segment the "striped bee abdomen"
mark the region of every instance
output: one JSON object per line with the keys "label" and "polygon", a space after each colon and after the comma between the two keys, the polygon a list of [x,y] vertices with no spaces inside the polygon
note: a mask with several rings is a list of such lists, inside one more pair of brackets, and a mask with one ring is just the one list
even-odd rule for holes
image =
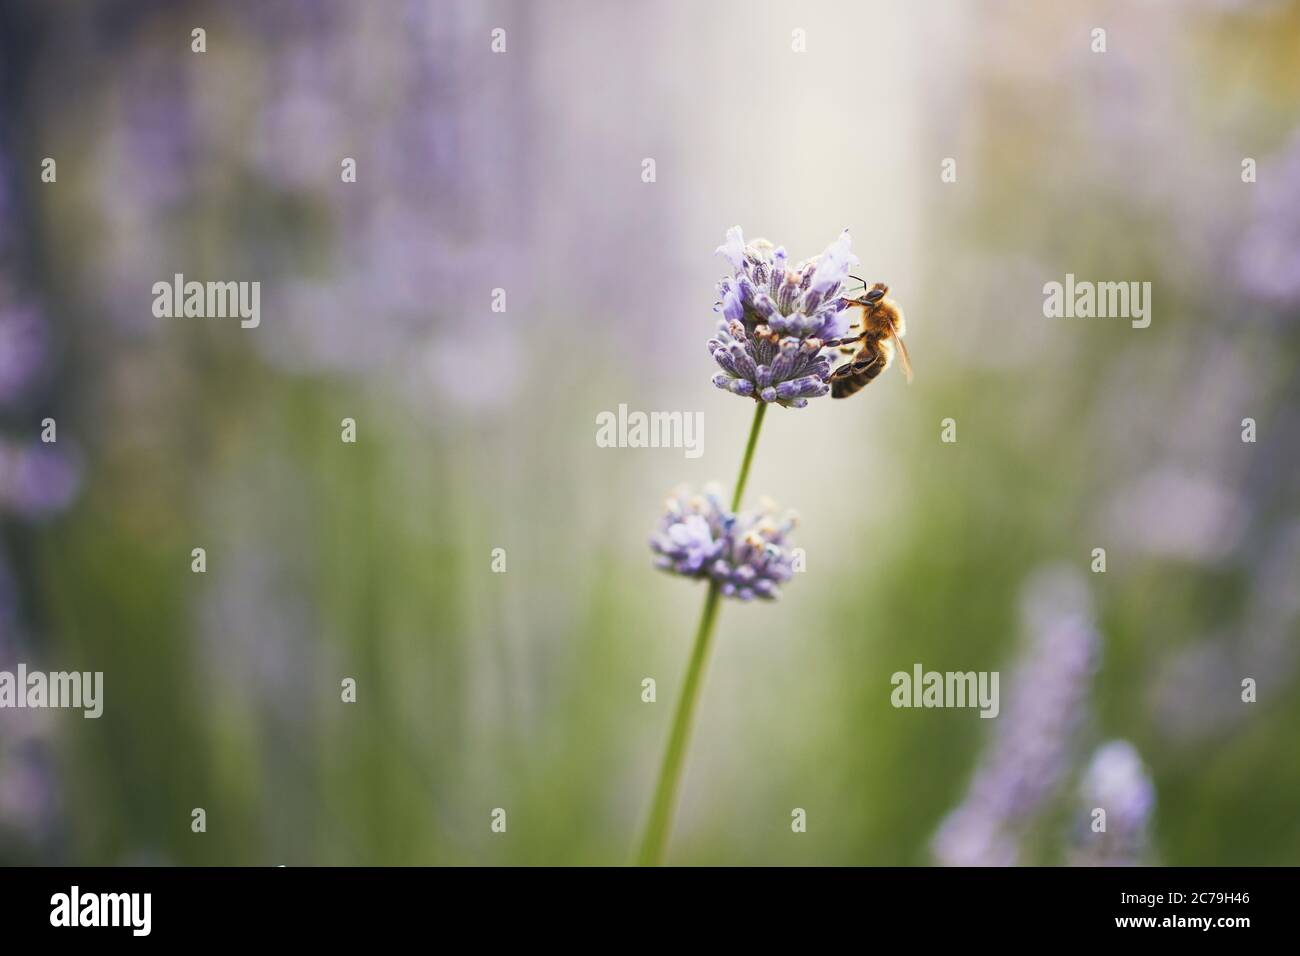
{"label": "striped bee abdomen", "polygon": [[892,357],[884,342],[867,340],[851,361],[837,368],[831,377],[831,393],[833,398],[846,398],[855,394],[872,381],[888,366]]}

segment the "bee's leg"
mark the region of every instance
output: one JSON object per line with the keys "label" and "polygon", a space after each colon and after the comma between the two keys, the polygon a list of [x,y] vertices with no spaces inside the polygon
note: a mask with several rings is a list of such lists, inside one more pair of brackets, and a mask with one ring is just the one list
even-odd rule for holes
{"label": "bee's leg", "polygon": [[[836,368],[832,374],[832,378],[842,378],[864,374],[882,362],[883,354],[877,349],[870,359],[864,359],[847,362]],[[875,377],[874,373],[871,378]]]}
{"label": "bee's leg", "polygon": [[854,336],[828,340],[822,343],[822,347],[828,347],[832,348],[844,346],[860,341],[865,338],[866,332]]}

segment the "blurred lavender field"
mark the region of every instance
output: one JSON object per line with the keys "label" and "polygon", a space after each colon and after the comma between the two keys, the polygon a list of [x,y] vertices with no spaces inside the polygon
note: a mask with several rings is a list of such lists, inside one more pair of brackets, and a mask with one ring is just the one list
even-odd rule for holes
{"label": "blurred lavender field", "polygon": [[[723,607],[669,857],[684,864],[1294,864],[1300,861],[1300,419],[1300,3],[1103,3],[1090,12],[1019,3],[550,2],[13,0],[0,11],[0,666],[105,672],[105,714],[0,709],[0,863],[181,864],[622,864],[646,808],[703,590],[655,572],[646,540],[672,487],[734,478],[752,409],[710,385],[719,242],[735,223],[806,258],[850,226],[863,277],[887,282],[906,310],[916,382],[890,371],[852,400],[770,411],[750,488],[798,509],[808,564],[773,605]],[[890,674],[925,668],[1002,672],[1002,714],[892,708]],[[1043,285],[1066,276],[1153,283],[1153,323],[1043,317]],[[150,287],[174,276],[261,282],[262,322],[154,317]],[[704,452],[596,447],[595,416],[620,407],[704,412]],[[1090,808],[1113,806],[1105,840],[1087,831]],[[790,832],[791,807],[807,808],[808,832]],[[508,834],[489,831],[495,807],[509,810]],[[659,703],[641,702],[644,677],[658,680]],[[342,678],[356,678],[357,703],[340,702]],[[343,418],[357,421],[357,443],[339,441]],[[1242,703],[1242,679],[1258,681],[1258,702]],[[939,441],[943,419],[957,421],[957,443]]]}

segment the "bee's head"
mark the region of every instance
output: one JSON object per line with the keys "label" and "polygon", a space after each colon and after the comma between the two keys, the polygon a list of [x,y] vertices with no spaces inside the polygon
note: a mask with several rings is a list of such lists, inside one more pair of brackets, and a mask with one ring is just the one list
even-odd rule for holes
{"label": "bee's head", "polygon": [[863,285],[865,290],[855,296],[847,295],[840,300],[841,307],[862,307],[868,315],[872,312],[887,293],[888,287],[883,283],[877,283],[867,288],[864,280],[858,279]]}
{"label": "bee's head", "polygon": [[888,287],[885,283],[877,282],[868,288],[860,298],[859,303],[873,305],[885,297],[888,291]]}

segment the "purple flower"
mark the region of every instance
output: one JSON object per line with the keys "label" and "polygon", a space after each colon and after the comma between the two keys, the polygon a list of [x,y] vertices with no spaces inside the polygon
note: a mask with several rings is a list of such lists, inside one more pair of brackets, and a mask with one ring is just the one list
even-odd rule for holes
{"label": "purple flower", "polygon": [[[52,757],[50,711],[38,709],[5,711],[0,739],[0,858],[17,856],[21,859],[31,855],[48,863],[57,852],[61,830],[61,788]],[[0,551],[0,670],[13,671],[19,662],[32,660],[20,618],[17,590],[7,556]]]}
{"label": "purple flower", "polygon": [[0,444],[0,507],[10,510],[27,519],[36,519],[59,512],[69,504],[77,492],[80,482],[80,468],[76,457],[65,453],[56,446],[42,443],[31,443],[27,445]]}
{"label": "purple flower", "polygon": [[[1087,814],[1086,823],[1078,829],[1071,860],[1074,865],[1131,866],[1141,863],[1146,848],[1148,822],[1155,803],[1154,787],[1136,749],[1126,741],[1118,740],[1104,744],[1095,752],[1082,780],[1080,794]],[[1092,828],[1092,812],[1098,808],[1105,811],[1105,831],[1095,832]]]}
{"label": "purple flower", "polygon": [[0,303],[0,403],[9,403],[20,397],[42,370],[48,346],[48,333],[44,322],[34,307],[20,303]]}
{"label": "purple flower", "polygon": [[1012,865],[1018,862],[1020,837],[1056,792],[1072,763],[1075,732],[1081,723],[1101,642],[1092,622],[1087,586],[1075,571],[1062,568],[1041,572],[1028,583],[1021,614],[1031,642],[1015,674],[1007,706],[1002,711],[993,745],[976,771],[964,801],[946,818],[931,845],[936,858],[945,865]]}
{"label": "purple flower", "polygon": [[1151,470],[1130,484],[1115,490],[1105,519],[1112,540],[1124,543],[1130,550],[1162,557],[1209,563],[1223,560],[1231,554],[1245,532],[1250,516],[1248,502],[1232,487],[1203,474],[1192,474],[1175,467],[1159,467]]}
{"label": "purple flower", "polygon": [[1300,135],[1297,135],[1279,159],[1276,168],[1267,170],[1255,187],[1258,191],[1254,219],[1245,232],[1239,252],[1238,264],[1240,280],[1246,292],[1256,299],[1273,306],[1288,309],[1300,307],[1300,225],[1294,212],[1300,200]]}
{"label": "purple flower", "polygon": [[723,371],[712,378],[715,386],[747,398],[797,408],[806,406],[808,399],[828,394],[833,352],[822,347],[825,341],[842,337],[850,326],[839,292],[857,258],[850,251],[851,240],[847,229],[820,256],[788,268],[786,251],[762,239],[746,244],[739,226],[729,229],[726,242],[716,250],[730,261],[734,274],[718,282],[722,317],[716,336],[708,341],[710,353]]}
{"label": "purple flower", "polygon": [[666,512],[650,541],[657,568],[682,576],[710,580],[718,584],[723,595],[746,601],[756,598],[775,599],[779,597],[778,585],[789,580],[792,574],[793,556],[786,546],[786,536],[795,525],[796,517],[790,512],[778,514],[774,504],[765,501],[758,511],[735,514],[726,507],[720,486],[709,484],[701,495],[690,495],[682,488],[666,501]]}

